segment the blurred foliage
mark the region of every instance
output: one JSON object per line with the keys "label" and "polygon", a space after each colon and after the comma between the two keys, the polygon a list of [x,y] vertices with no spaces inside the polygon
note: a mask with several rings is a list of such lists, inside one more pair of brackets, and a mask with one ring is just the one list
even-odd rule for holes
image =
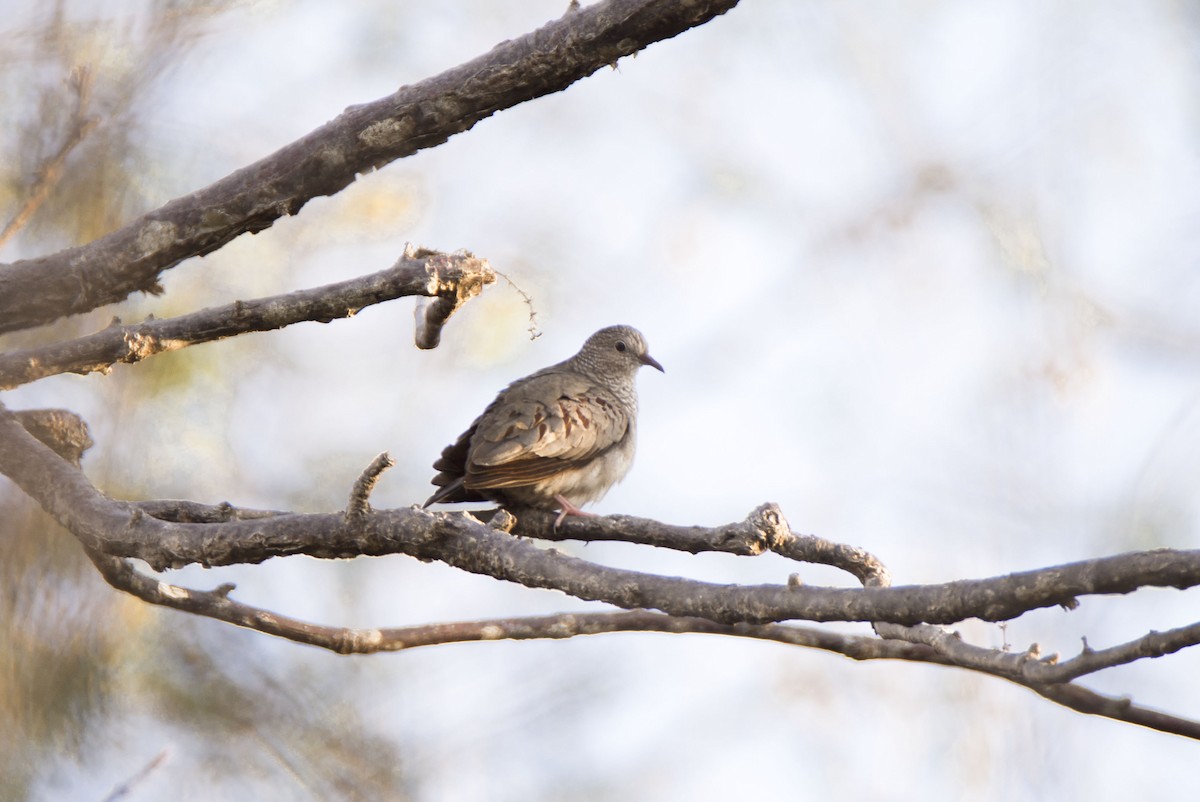
{"label": "blurred foliage", "polygon": [[[34,207],[31,215],[0,252],[6,260],[45,254],[99,238],[166,199],[159,196],[163,168],[157,167],[157,155],[146,147],[144,121],[171,72],[203,34],[208,20],[234,4],[235,0],[154,0],[125,4],[102,18],[76,9],[66,0],[48,4],[30,4],[31,12],[23,26],[8,30],[0,40],[0,103],[5,109],[5,125],[0,130],[0,227]],[[72,148],[40,203],[34,199],[56,156],[73,137],[79,116],[97,122]],[[92,331],[111,320],[112,309],[53,323],[56,334],[65,337]],[[18,349],[41,341],[45,333],[26,332],[7,335],[5,345]]]}
{"label": "blurred foliage", "polygon": [[78,100],[69,77],[81,69],[91,74],[91,89],[86,98],[86,113],[99,118],[100,124],[73,154],[58,186],[32,221],[26,235],[37,240],[40,248],[79,244],[109,233],[144,206],[145,195],[153,193],[153,182],[146,182],[147,154],[140,149],[142,112],[190,45],[204,32],[204,22],[230,3],[157,1],[128,5],[111,17],[74,16],[67,0],[40,7],[27,29],[5,38],[0,46],[0,95],[8,112],[0,148],[13,156],[0,162],[0,197],[6,209],[17,204],[68,133]]}
{"label": "blurred foliage", "polygon": [[0,495],[0,519],[6,523],[0,542],[0,798],[19,799],[43,763],[55,761],[58,755],[79,756],[96,724],[111,709],[110,679],[123,654],[122,614],[131,604],[107,588],[76,542],[22,493],[11,491]]}
{"label": "blurred foliage", "polygon": [[[240,795],[259,781],[287,798],[402,799],[406,797],[394,744],[366,730],[351,706],[338,703],[343,689],[289,661],[264,662],[255,640],[126,598],[105,585],[76,542],[24,495],[6,485],[0,498],[0,750],[0,799],[22,799],[52,787],[73,770],[104,765],[103,755],[123,752],[123,733],[148,716],[157,724],[152,736],[169,738],[167,759],[149,773],[163,775],[183,798],[205,798],[203,789],[224,788]],[[147,150],[143,124],[173,70],[209,31],[209,22],[239,0],[148,0],[107,10],[102,18],[63,0],[36,9],[22,27],[0,39],[0,98],[7,121],[0,132],[0,227],[26,206],[81,115],[99,120],[71,149],[50,187],[2,253],[6,260],[41,254],[96,239],[169,198],[170,168]],[[103,447],[86,463],[91,480],[119,496],[144,497],[148,485],[161,485],[164,471],[192,477],[197,457],[220,464],[224,443],[212,435],[250,349],[226,349],[220,367],[212,350],[200,348],[160,357],[134,369],[120,368],[97,389],[113,414],[92,424]],[[105,325],[115,311],[111,308],[53,323],[51,329],[8,335],[4,346],[15,348],[89,332]],[[169,441],[182,460],[174,467],[127,457],[158,441]],[[197,292],[172,295],[185,308],[154,308],[159,316],[197,309]],[[126,318],[142,317],[145,299],[134,299],[115,310]],[[194,417],[191,427],[178,427],[180,416]]]}
{"label": "blurred foliage", "polygon": [[[405,799],[400,762],[393,743],[366,731],[353,706],[343,700],[349,689],[339,685],[341,678],[327,673],[323,676],[258,652],[259,636],[206,625],[198,620],[172,618],[170,627],[155,628],[157,637],[150,643],[128,690],[138,697],[139,706],[189,739],[185,767],[205,777],[214,786],[249,792],[257,781],[290,788],[287,797],[301,790],[314,799]],[[227,768],[236,759],[239,771],[232,773]]]}

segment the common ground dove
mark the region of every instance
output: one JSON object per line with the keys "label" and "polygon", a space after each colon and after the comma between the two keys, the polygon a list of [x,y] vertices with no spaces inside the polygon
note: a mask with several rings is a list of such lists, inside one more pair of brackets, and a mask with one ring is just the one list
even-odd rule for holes
{"label": "common ground dove", "polygon": [[561,510],[555,526],[567,515],[585,515],[578,507],[599,499],[630,470],[635,450],[637,403],[634,375],[645,364],[662,371],[662,366],[649,354],[642,334],[630,326],[610,326],[590,336],[575,356],[517,380],[506,387],[455,443],[445,448],[433,467],[439,472],[431,482],[440,487],[424,504],[492,500],[508,506]]}

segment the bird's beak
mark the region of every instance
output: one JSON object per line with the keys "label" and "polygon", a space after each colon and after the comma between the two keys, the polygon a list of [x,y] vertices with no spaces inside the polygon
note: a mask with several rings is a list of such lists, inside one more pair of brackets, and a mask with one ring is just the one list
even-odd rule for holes
{"label": "bird's beak", "polygon": [[657,369],[661,372],[665,373],[665,370],[660,363],[647,353],[639,356],[639,361],[644,365],[653,367]]}

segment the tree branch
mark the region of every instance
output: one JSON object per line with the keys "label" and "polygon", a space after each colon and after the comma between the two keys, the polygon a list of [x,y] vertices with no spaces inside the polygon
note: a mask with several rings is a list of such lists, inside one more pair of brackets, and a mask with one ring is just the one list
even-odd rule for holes
{"label": "tree branch", "polygon": [[369,496],[383,472],[394,466],[394,462],[386,452],[378,455],[364,471],[354,485],[350,495],[345,513],[346,521],[352,523],[361,523],[371,509],[369,503]]}
{"label": "tree branch", "polygon": [[466,252],[450,254],[410,247],[390,269],[329,285],[215,307],[173,318],[123,325],[117,321],[102,331],[78,339],[0,355],[0,389],[9,389],[44,377],[69,372],[84,374],[94,371],[106,372],[115,363],[136,363],[152,355],[250,332],[268,331],[305,321],[326,322],[352,316],[367,306],[411,295],[447,298],[455,309],[482,291],[483,287],[495,281],[495,274],[487,261]]}
{"label": "tree branch", "polygon": [[[1020,655],[965,644],[957,634],[932,626],[873,623],[882,639],[840,634],[806,627],[713,620],[712,615],[690,616],[657,613],[642,609],[619,613],[587,613],[364,630],[316,625],[230,600],[232,583],[207,591],[190,590],[142,575],[124,559],[85,545],[85,551],[110,585],[147,601],[341,653],[369,653],[476,640],[556,638],[621,631],[715,634],[762,639],[835,652],[856,659],[900,659],[959,667],[1009,680],[1071,709],[1200,740],[1200,723],[1144,708],[1070,684],[1079,675],[1142,657],[1160,656],[1194,644],[1200,625],[1149,635],[1131,643],[1098,652],[1088,650],[1055,673],[1054,657],[1039,660],[1037,646]],[[776,551],[815,555],[819,560],[862,574],[864,583],[886,581],[886,570],[867,552],[791,533],[776,505],[766,504],[752,512],[745,522],[713,528],[668,526],[625,516],[620,523],[634,532],[621,535],[610,520],[584,519],[576,529],[601,533],[603,539],[620,539],[695,552],[711,550],[758,555],[766,546]],[[460,521],[488,533],[487,550],[500,559],[489,571],[463,564],[453,553],[428,555],[408,544],[398,545],[398,551],[538,587],[554,586],[519,574],[528,552],[556,556],[504,534],[518,523],[508,511],[499,510],[488,527],[468,515],[427,515],[414,508],[408,512],[426,515],[429,523]],[[183,502],[156,501],[125,505],[132,513],[131,524],[146,520],[210,528],[232,523],[263,524],[282,523],[290,527],[298,519],[331,518]],[[0,408],[0,468],[4,465],[7,426],[22,420],[36,428],[42,441],[62,448],[69,458],[78,456],[84,422],[64,411],[12,414]],[[381,453],[356,481],[346,513],[333,520],[368,531],[380,525],[366,500],[375,481],[392,460]],[[53,472],[61,469],[44,461],[57,458],[39,441],[28,435],[15,448]],[[663,579],[574,561],[598,573],[597,582]],[[668,585],[681,583],[702,594],[717,586],[668,579]],[[524,510],[522,528],[537,528],[537,515]],[[611,601],[607,596],[580,594],[570,587],[561,588],[583,598]],[[558,535],[547,513],[547,530]],[[314,556],[339,556],[309,549]],[[323,542],[322,549],[338,548],[336,543]],[[504,564],[518,573],[496,569]],[[862,571],[870,563],[879,570]],[[879,593],[879,587],[858,593]],[[724,586],[730,592],[746,589]]]}
{"label": "tree branch", "polygon": [[[343,654],[364,654],[397,651],[442,644],[481,641],[541,639],[559,639],[618,632],[655,632],[675,634],[708,634],[757,639],[833,652],[855,660],[893,659],[949,666],[958,665],[936,650],[903,641],[872,638],[791,625],[720,624],[703,618],[678,617],[642,610],[611,613],[566,613],[546,616],[445,623],[381,629],[357,629],[323,626],[305,622],[230,600],[233,585],[222,585],[212,591],[192,590],[147,578],[122,559],[88,550],[89,555],[109,584],[147,602],[197,614]],[[1134,705],[1128,699],[1115,699],[1075,685],[1044,685],[974,666],[961,666],[1022,685],[1059,704],[1081,712],[1122,721],[1200,740],[1200,723]]]}
{"label": "tree branch", "polygon": [[277,152],[201,190],[175,200],[99,240],[49,256],[0,266],[0,333],[35,326],[121,300],[135,291],[159,293],[158,275],[187,258],[210,253],[244,233],[264,230],[282,216],[295,214],[312,198],[338,192],[364,173],[443,142],[499,111],[557,91],[655,42],[670,38],[732,9],[738,0],[606,0],[551,22],[536,31],[500,44],[482,56],[376,101],[348,108],[337,118]]}
{"label": "tree branch", "polygon": [[[0,469],[89,548],[116,556],[141,558],[157,569],[188,564],[217,565],[260,562],[271,557],[298,554],[327,558],[403,553],[424,560],[438,560],[467,571],[538,588],[555,589],[584,600],[603,601],[626,609],[653,608],[676,616],[705,618],[722,623],[766,623],[785,620],[890,622],[899,624],[950,623],[970,617],[1002,621],[1039,607],[1072,604],[1079,595],[1127,593],[1144,586],[1190,587],[1200,583],[1200,551],[1160,550],[1125,554],[992,578],[931,585],[853,589],[787,585],[722,585],[597,565],[509,536],[461,513],[431,513],[417,508],[369,511],[360,521],[349,522],[343,514],[286,514],[220,523],[175,523],[154,518],[134,504],[109,499],[94,488],[82,474],[28,434],[11,414],[0,406]],[[636,527],[638,519],[625,518],[626,526]]]}
{"label": "tree branch", "polygon": [[797,534],[791,530],[778,505],[769,502],[757,508],[743,521],[716,527],[680,526],[624,515],[597,517],[568,517],[555,527],[556,514],[538,510],[523,510],[514,534],[546,540],[618,541],[656,546],[691,553],[722,552],[755,557],[769,550],[794,561],[829,565],[848,572],[865,585],[884,588],[890,584],[890,575],[883,563],[867,551],[814,536]]}
{"label": "tree branch", "polygon": [[1074,684],[1057,685],[1027,685],[1033,690],[1048,699],[1079,712],[1130,723],[1167,733],[1200,740],[1200,722],[1186,719],[1135,705],[1130,699],[1108,697]]}
{"label": "tree branch", "polygon": [[135,774],[115,787],[102,802],[116,802],[126,796],[166,761],[170,753],[169,749],[163,749],[150,761]]}
{"label": "tree branch", "polygon": [[1084,675],[1142,659],[1160,657],[1200,644],[1200,622],[1164,632],[1151,632],[1132,641],[1102,650],[1093,650],[1085,644],[1084,650],[1076,657],[1061,663],[1045,661],[1025,666],[1022,674],[1032,681],[1042,683],[1064,683]]}
{"label": "tree branch", "polygon": [[343,654],[388,652],[449,643],[509,639],[559,639],[614,632],[648,632],[718,634],[757,638],[840,653],[857,660],[876,659],[906,659],[940,663],[946,662],[930,649],[910,644],[829,632],[813,628],[779,625],[720,624],[701,618],[675,617],[645,610],[611,613],[568,613],[545,616],[446,623],[382,629],[358,629],[322,626],[293,619],[229,599],[234,586],[226,583],[211,591],[193,590],[162,582],[141,574],[123,559],[89,550],[89,556],[110,585],[148,602],[208,617]]}
{"label": "tree branch", "polygon": [[73,466],[79,468],[82,456],[94,443],[90,435],[90,429],[82,418],[69,410],[61,409],[39,409],[15,412],[14,417],[31,435]]}

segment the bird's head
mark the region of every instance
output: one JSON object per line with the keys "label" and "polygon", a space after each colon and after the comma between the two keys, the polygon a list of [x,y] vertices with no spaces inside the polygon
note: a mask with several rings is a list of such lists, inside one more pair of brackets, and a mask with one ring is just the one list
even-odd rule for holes
{"label": "bird's head", "polygon": [[575,360],[598,374],[631,375],[643,365],[652,367],[662,372],[666,372],[661,364],[650,355],[645,339],[639,331],[629,326],[619,325],[604,328],[589,336]]}

